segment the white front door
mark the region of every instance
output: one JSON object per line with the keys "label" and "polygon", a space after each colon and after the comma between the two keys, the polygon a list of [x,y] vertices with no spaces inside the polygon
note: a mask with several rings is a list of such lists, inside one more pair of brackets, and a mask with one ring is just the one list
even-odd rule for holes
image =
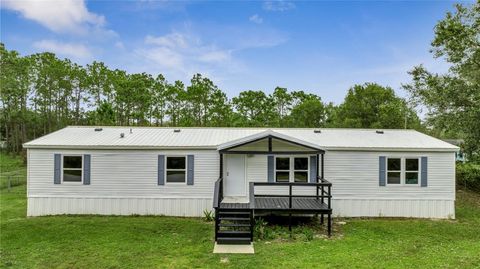
{"label": "white front door", "polygon": [[233,196],[237,197],[242,196],[246,196],[246,186],[245,163],[245,155],[241,154],[226,154],[226,175],[224,185],[224,196]]}

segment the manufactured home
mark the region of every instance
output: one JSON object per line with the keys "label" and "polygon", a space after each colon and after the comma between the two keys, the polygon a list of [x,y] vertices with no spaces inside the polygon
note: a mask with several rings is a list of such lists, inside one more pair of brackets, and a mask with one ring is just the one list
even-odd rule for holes
{"label": "manufactured home", "polygon": [[216,214],[216,241],[225,243],[251,240],[253,216],[264,214],[313,214],[321,216],[321,223],[326,216],[329,232],[332,216],[359,217],[455,218],[455,153],[458,147],[413,130],[261,128],[165,128],[143,127],[84,127],[65,128],[24,144],[28,154],[27,216],[66,214],[137,215],[203,216],[205,210],[213,210]]}

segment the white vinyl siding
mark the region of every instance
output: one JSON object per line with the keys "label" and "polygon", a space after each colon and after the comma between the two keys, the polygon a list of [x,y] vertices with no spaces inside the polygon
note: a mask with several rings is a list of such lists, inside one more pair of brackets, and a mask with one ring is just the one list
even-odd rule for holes
{"label": "white vinyl siding", "polygon": [[[214,150],[166,150],[162,151],[152,150],[63,150],[29,149],[28,167],[29,171],[29,196],[35,196],[50,197],[54,196],[77,197],[133,197],[168,198],[198,198],[213,199],[213,183],[218,179],[219,167],[219,153]],[[53,184],[54,160],[54,153],[69,154],[91,154],[91,185]],[[158,167],[158,155],[173,156],[185,156],[189,154],[195,155],[195,169],[194,173],[195,185],[177,184],[167,184],[158,189],[158,177],[157,173]]]}
{"label": "white vinyl siding", "polygon": [[[334,199],[421,199],[444,200],[455,200],[455,161],[453,152],[419,152],[415,154],[411,152],[374,152],[338,151],[327,151],[325,155],[325,178],[333,183],[332,192]],[[404,158],[406,155],[409,158],[419,158],[423,156],[428,157],[428,187],[401,185],[395,185],[379,186],[378,181],[378,176],[379,172],[378,163],[379,156],[387,156],[390,158]]]}
{"label": "white vinyl siding", "polygon": [[[455,198],[455,165],[453,152],[420,152],[416,154],[409,152],[392,152],[326,151],[324,159],[325,178],[332,183],[332,203],[334,216],[370,216],[374,217],[385,216],[433,218],[454,218],[455,214],[454,204]],[[423,156],[428,157],[428,187],[422,187],[418,185],[402,185],[378,186],[378,162],[379,156],[385,156],[401,158],[419,158]],[[267,171],[266,167],[267,159],[266,155],[256,155],[247,157],[247,177],[250,182],[267,182]],[[280,187],[271,186],[256,188],[256,193],[261,194],[271,193],[280,194],[287,194],[287,190]],[[297,194],[312,195],[314,192],[306,188],[297,188]]]}
{"label": "white vinyl siding", "polygon": [[[27,215],[32,216],[54,214],[117,214],[121,215],[138,214],[185,216],[202,216],[203,209],[211,210],[212,205],[214,182],[218,179],[219,165],[219,153],[215,150],[80,150],[28,149],[28,180],[27,184],[28,210]],[[334,216],[389,216],[447,218],[454,217],[455,183],[455,157],[453,152],[420,152],[329,151],[325,152],[325,178],[332,183],[332,203]],[[378,185],[378,164],[379,156],[410,158],[428,157],[428,187],[402,185],[382,187]],[[76,155],[91,154],[91,185],[73,184],[53,184],[54,158],[55,153]],[[159,188],[157,184],[158,155],[173,156],[185,156],[191,154],[195,156],[195,185],[167,184]],[[246,173],[248,182],[267,182],[267,155],[246,155],[247,164]],[[258,188],[255,193],[285,193],[285,189],[274,187]],[[297,193],[313,195],[315,189],[296,188]]]}

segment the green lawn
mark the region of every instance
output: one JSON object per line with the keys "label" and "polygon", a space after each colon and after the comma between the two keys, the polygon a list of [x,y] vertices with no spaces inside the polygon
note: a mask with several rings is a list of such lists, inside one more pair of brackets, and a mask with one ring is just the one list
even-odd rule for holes
{"label": "green lawn", "polygon": [[432,268],[480,268],[480,195],[471,193],[459,192],[457,207],[457,220],[434,221],[426,220],[384,219],[380,220],[366,219],[346,219],[347,225],[335,225],[335,237],[327,239],[317,236],[309,242],[301,238],[265,241],[255,243],[256,255],[230,255],[212,254],[213,240],[213,225],[200,219],[164,217],[136,217],[64,216],[26,218],[25,186],[17,186],[9,192],[5,189],[1,191],[1,266],[7,268],[187,268],[195,267],[232,268],[276,267],[291,268],[323,267],[346,268],[402,268],[409,267]]}

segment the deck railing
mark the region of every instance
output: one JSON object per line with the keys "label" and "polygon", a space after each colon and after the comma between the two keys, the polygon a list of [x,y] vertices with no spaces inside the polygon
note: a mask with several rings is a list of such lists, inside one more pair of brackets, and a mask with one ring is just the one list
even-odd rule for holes
{"label": "deck railing", "polygon": [[[274,197],[289,198],[289,209],[292,209],[292,198],[315,198],[325,204],[325,199],[327,200],[326,204],[329,210],[331,207],[331,188],[332,184],[328,181],[322,178],[318,177],[318,182],[314,183],[300,182],[250,182],[249,187],[249,192],[250,208],[255,208],[255,197]],[[288,186],[288,194],[255,194],[255,186],[270,186],[274,187],[279,186]],[[293,188],[298,186],[307,187],[311,187],[316,189],[315,195],[297,195],[293,193]]]}

